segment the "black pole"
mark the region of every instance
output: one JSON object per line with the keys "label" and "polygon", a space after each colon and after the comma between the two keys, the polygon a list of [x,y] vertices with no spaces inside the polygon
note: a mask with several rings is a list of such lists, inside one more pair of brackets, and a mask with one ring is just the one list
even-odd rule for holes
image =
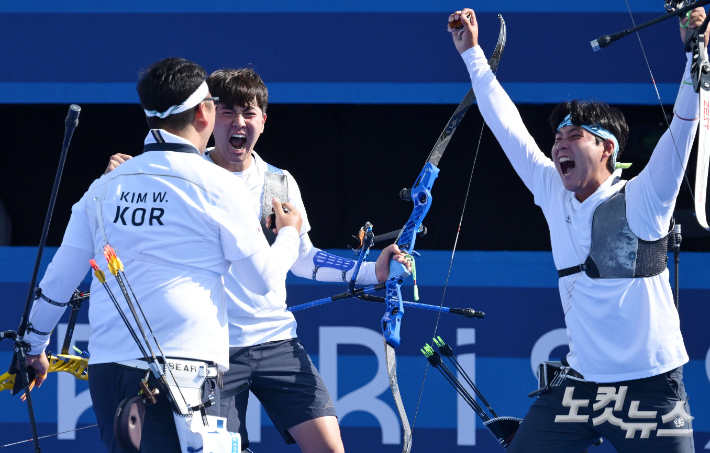
{"label": "black pole", "polygon": [[595,52],[628,35],[676,16],[681,16],[690,11],[696,8],[710,4],[710,0],[699,0],[693,4],[669,13],[629,29],[610,35],[605,35],[595,40],[591,41],[591,46]]}
{"label": "black pole", "polygon": [[19,366],[20,378],[25,392],[32,435],[32,439],[34,443],[35,453],[41,453],[39,443],[39,438],[37,432],[30,391],[30,383],[34,378],[32,380],[29,378],[28,369],[26,361],[26,352],[30,350],[30,345],[26,342],[22,341],[16,331],[5,331],[0,333],[0,341],[7,338],[12,339],[15,343],[14,350],[13,363],[19,360]]}
{"label": "black pole", "polygon": [[28,409],[30,423],[34,445],[35,453],[41,453],[32,403],[30,387],[29,388],[30,382],[26,360],[26,353],[30,348],[29,344],[23,341],[16,341],[15,352],[18,355],[20,364],[20,373],[24,388]]}
{"label": "black pole", "polygon": [[40,264],[56,199],[66,157],[69,146],[74,130],[78,124],[78,120],[81,109],[79,105],[73,104],[69,108],[68,114],[65,120],[65,131],[62,149],[48,208],[36,259],[25,305],[20,325],[17,331],[18,336],[22,337],[25,333],[35,285]]}

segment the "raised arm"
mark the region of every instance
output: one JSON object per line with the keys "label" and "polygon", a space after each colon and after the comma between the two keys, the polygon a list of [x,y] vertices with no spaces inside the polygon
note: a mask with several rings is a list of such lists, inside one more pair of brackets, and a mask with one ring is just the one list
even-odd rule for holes
{"label": "raised arm", "polygon": [[486,122],[493,132],[515,170],[528,188],[532,192],[535,168],[539,166],[554,166],[551,160],[542,153],[527,130],[517,109],[492,72],[482,50],[478,44],[478,25],[474,11],[467,8],[450,15],[449,23],[461,19],[463,30],[449,28],[455,45],[467,67],[480,111]]}
{"label": "raised arm", "polygon": [[699,109],[698,94],[694,92],[690,75],[691,54],[688,54],[688,61],[674,109],[673,119],[668,129],[659,141],[648,163],[642,172],[647,172],[653,187],[659,199],[664,206],[670,205],[677,197],[691,151],[698,126],[698,116]]}
{"label": "raised arm", "polygon": [[[688,53],[685,70],[674,108],[674,114],[670,127],[661,138],[643,172],[648,172],[654,191],[663,205],[668,206],[674,201],[678,194],[683,179],[698,127],[699,107],[698,93],[694,93],[691,74],[692,53]],[[689,28],[698,28],[706,18],[705,10],[701,7],[693,10],[687,24]],[[684,41],[686,28],[681,27],[681,37]]]}

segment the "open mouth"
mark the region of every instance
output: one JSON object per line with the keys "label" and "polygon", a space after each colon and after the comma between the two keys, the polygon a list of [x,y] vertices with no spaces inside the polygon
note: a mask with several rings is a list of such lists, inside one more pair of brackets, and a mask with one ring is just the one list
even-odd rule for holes
{"label": "open mouth", "polygon": [[230,145],[235,151],[239,151],[243,150],[246,144],[246,138],[245,134],[236,133],[238,134],[232,134],[229,140]]}
{"label": "open mouth", "polygon": [[572,173],[572,172],[575,167],[575,163],[571,158],[567,157],[561,157],[559,160],[560,169],[562,173],[563,176],[566,176]]}

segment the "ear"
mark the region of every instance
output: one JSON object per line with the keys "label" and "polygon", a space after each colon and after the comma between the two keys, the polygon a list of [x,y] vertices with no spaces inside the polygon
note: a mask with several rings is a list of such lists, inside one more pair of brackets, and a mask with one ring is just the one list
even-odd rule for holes
{"label": "ear", "polygon": [[267,116],[264,112],[262,122],[262,129],[261,133],[263,133],[265,128],[265,124],[267,117]]}
{"label": "ear", "polygon": [[602,161],[606,161],[616,150],[614,149],[615,147],[614,142],[608,139],[603,141],[602,146],[603,144],[603,148]]}
{"label": "ear", "polygon": [[197,107],[193,124],[196,130],[201,130],[208,126],[210,122],[210,109],[214,108],[213,106],[209,106],[207,102],[201,102]]}

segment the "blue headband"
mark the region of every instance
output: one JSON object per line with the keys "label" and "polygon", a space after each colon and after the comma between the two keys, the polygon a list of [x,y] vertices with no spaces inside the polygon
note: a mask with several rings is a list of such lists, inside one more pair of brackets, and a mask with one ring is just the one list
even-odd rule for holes
{"label": "blue headband", "polygon": [[[580,125],[580,126],[594,135],[601,138],[605,140],[611,140],[614,144],[614,151],[611,157],[613,166],[616,168],[616,157],[618,153],[619,149],[619,145],[617,139],[612,133],[605,129],[597,125]],[[557,129],[558,131],[562,128],[568,126],[574,125],[571,120],[569,113],[560,124]]]}

